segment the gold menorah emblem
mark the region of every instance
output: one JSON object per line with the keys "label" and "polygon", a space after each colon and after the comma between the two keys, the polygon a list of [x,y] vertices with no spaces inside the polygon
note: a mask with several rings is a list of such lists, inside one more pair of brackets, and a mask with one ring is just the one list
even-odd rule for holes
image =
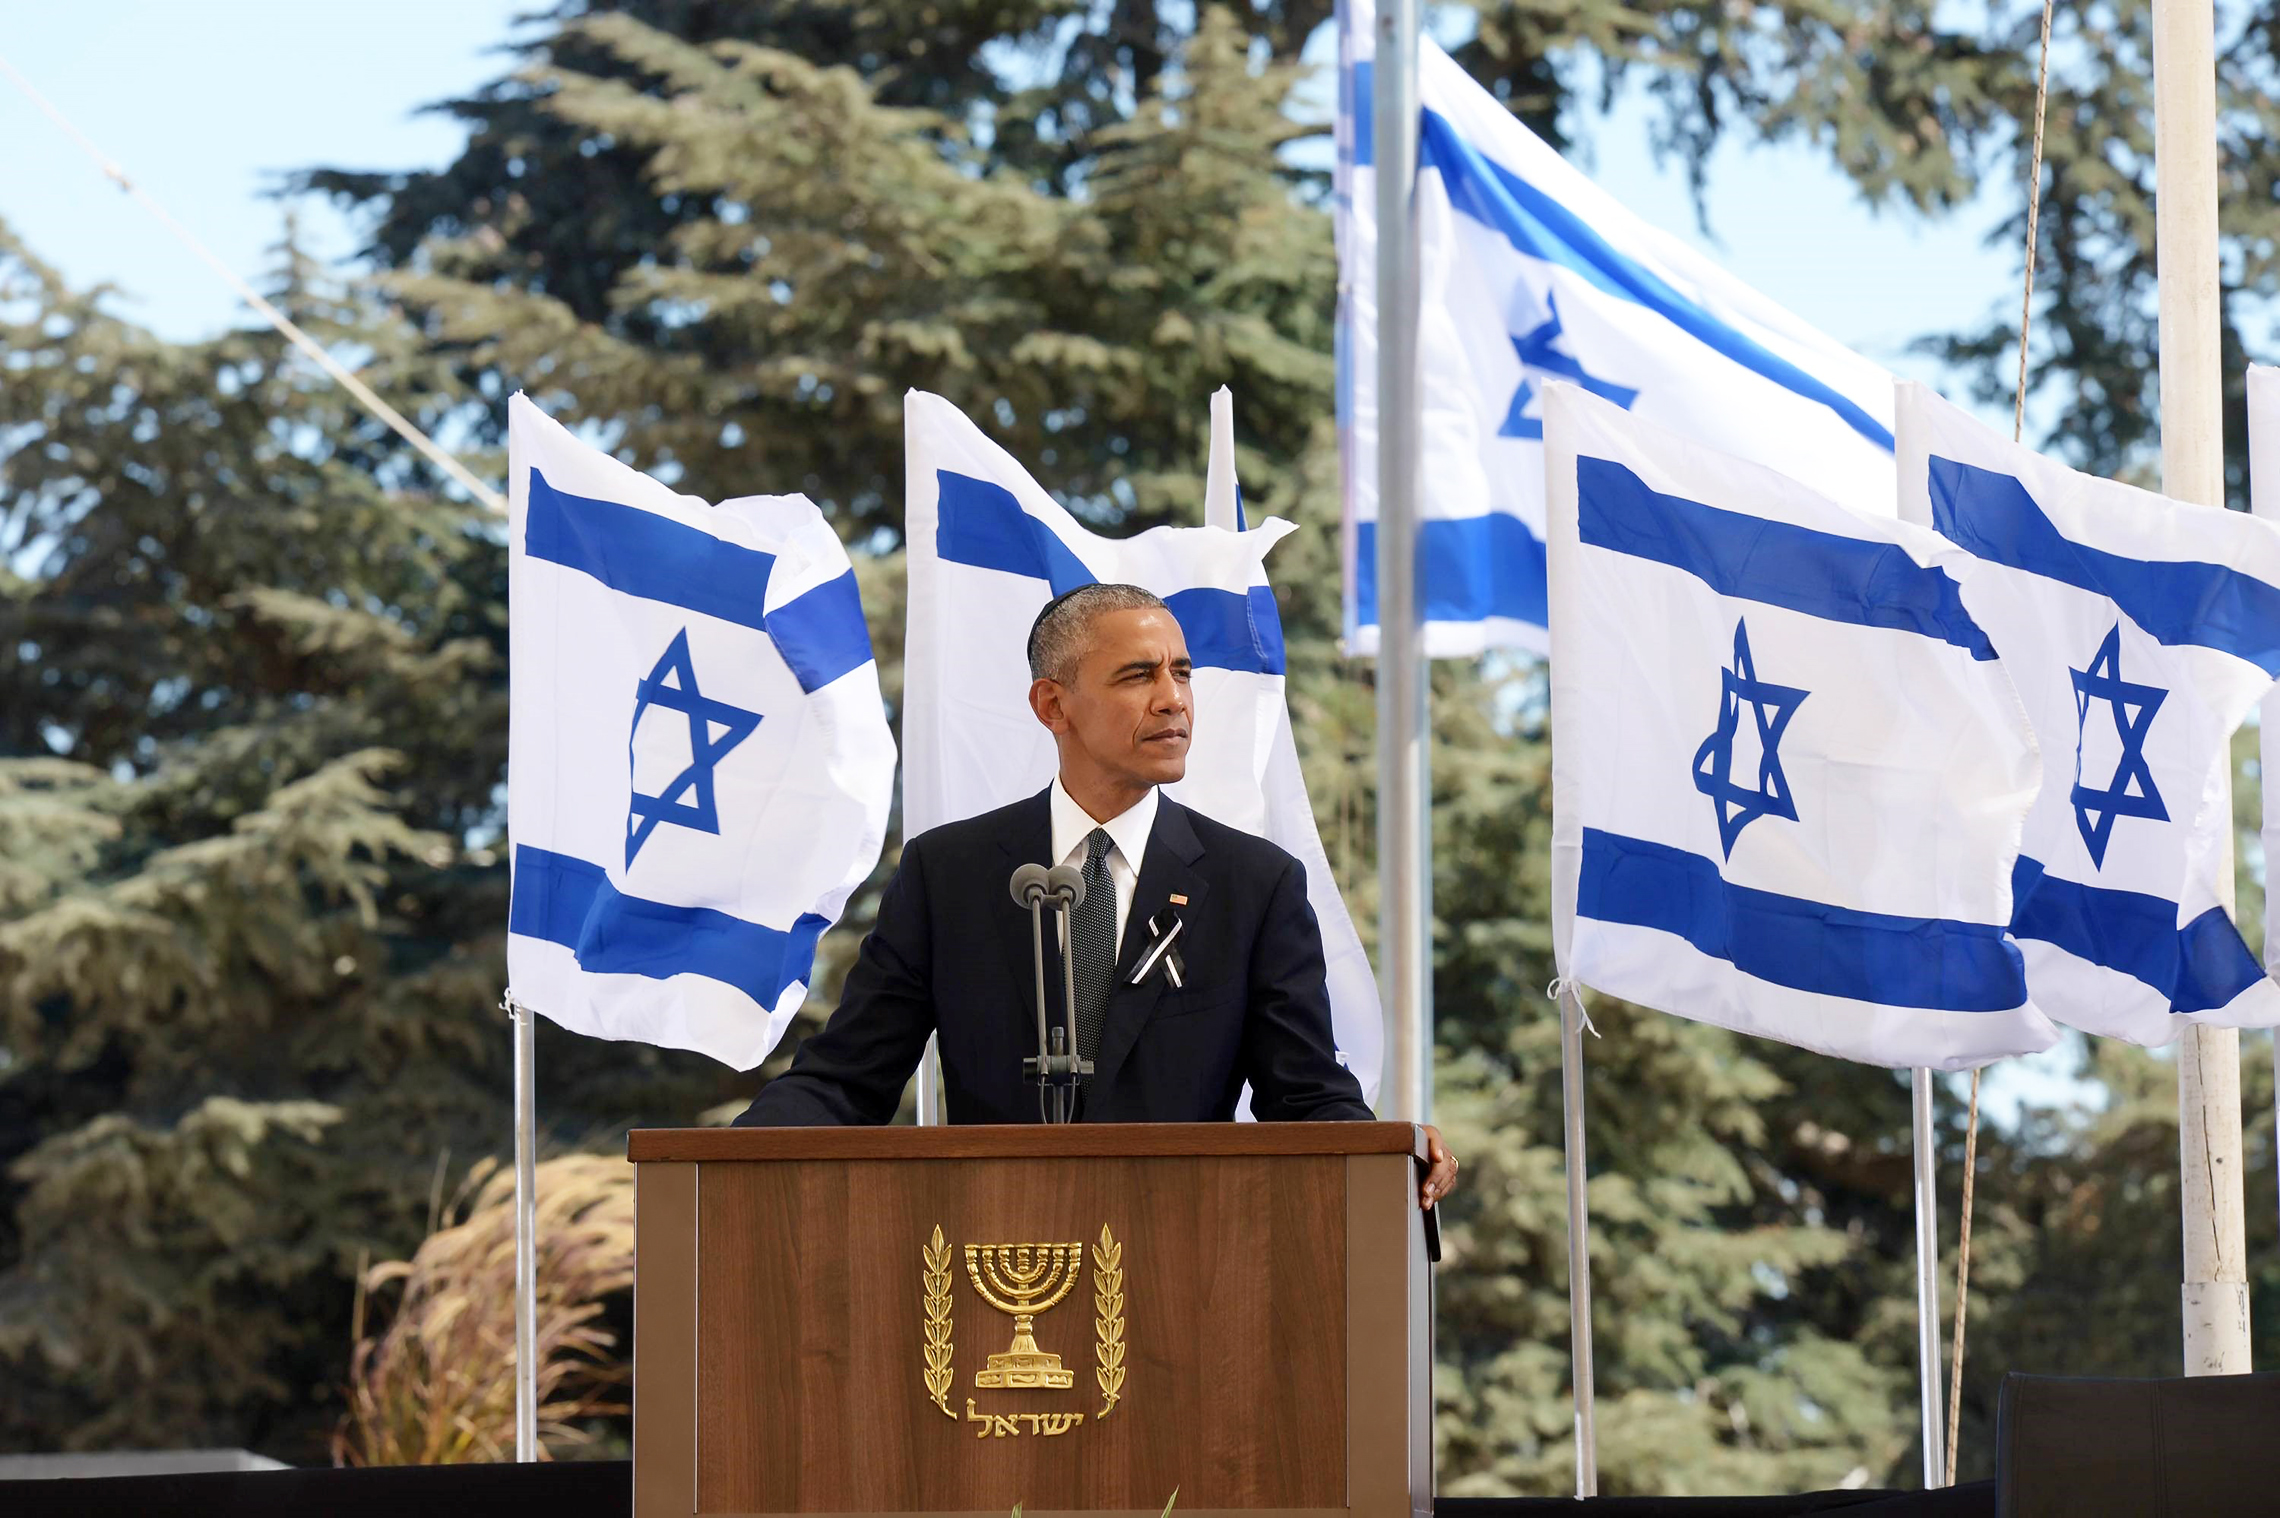
{"label": "gold menorah emblem", "polygon": [[1071,1388],[1074,1373],[1063,1367],[1058,1355],[1039,1350],[1033,1335],[1034,1318],[1061,1302],[1077,1285],[1083,1262],[1082,1244],[966,1244],[965,1257],[970,1281],[983,1301],[1014,1318],[1014,1335],[1008,1351],[987,1356],[987,1367],[974,1374],[976,1388]]}

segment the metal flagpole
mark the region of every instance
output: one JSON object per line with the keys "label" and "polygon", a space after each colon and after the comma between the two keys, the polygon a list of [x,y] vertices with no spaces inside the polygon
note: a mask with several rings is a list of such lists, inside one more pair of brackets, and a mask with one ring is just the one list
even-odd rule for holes
{"label": "metal flagpole", "polygon": [[1563,1156],[1566,1179],[1568,1251],[1571,1309],[1571,1348],[1575,1439],[1576,1497],[1597,1496],[1595,1381],[1592,1334],[1584,1106],[1582,1032],[1589,1025],[1580,1005],[1580,990],[1564,979],[1556,984],[1562,1031]]}
{"label": "metal flagpole", "polygon": [[1430,872],[1427,687],[1415,568],[1421,410],[1417,339],[1419,290],[1414,203],[1419,127],[1417,72],[1418,0],[1379,0],[1373,71],[1373,159],[1376,176],[1377,415],[1378,481],[1376,585],[1380,634],[1377,680],[1381,991],[1390,1024],[1392,1067],[1386,1116],[1416,1122],[1429,1120],[1431,1079]]}
{"label": "metal flagpole", "polygon": [[916,1120],[920,1126],[937,1126],[943,1123],[941,1082],[936,1035],[930,1035],[923,1051],[917,1073]]}
{"label": "metal flagpole", "polygon": [[534,1012],[510,998],[508,1004],[514,1027],[515,1171],[516,1235],[515,1281],[516,1461],[529,1463],[538,1459],[537,1440],[535,1147],[534,1056]]}
{"label": "metal flagpole", "polygon": [[1947,1485],[1944,1445],[1945,1421],[1942,1415],[1939,1287],[1938,1282],[1939,1249],[1936,1216],[1936,1155],[1933,1118],[1933,1078],[1931,1070],[1919,1067],[1912,1072],[1913,1161],[1917,1267],[1917,1301],[1919,1321],[1919,1369],[1924,1485],[1927,1490]]}
{"label": "metal flagpole", "polygon": [[[2223,503],[2222,369],[2213,0],[2154,0],[2153,60],[2156,130],[2156,216],[2163,491],[2171,497],[2207,505]],[[2179,1040],[2178,1071],[2183,1228],[2183,1348],[2187,1375],[2246,1373],[2251,1367],[2245,1252],[2238,1031],[2191,1025]],[[2230,829],[2221,886],[2224,906],[2232,908]]]}

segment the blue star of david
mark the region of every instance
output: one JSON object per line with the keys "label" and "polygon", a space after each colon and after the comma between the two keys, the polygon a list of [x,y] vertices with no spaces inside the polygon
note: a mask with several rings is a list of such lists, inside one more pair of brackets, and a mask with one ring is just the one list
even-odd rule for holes
{"label": "blue star of david", "polygon": [[1511,338],[1523,369],[1523,375],[1498,436],[1537,440],[1544,437],[1542,416],[1528,414],[1540,394],[1531,374],[1569,380],[1627,410],[1639,394],[1638,390],[1617,385],[1586,372],[1579,360],[1561,349],[1563,327],[1555,298],[1550,298],[1548,319],[1527,333]]}
{"label": "blue star of david", "polygon": [[[1724,856],[1729,859],[1739,834],[1746,825],[1764,815],[1797,821],[1795,803],[1779,761],[1778,744],[1795,710],[1811,692],[1758,680],[1744,621],[1736,621],[1733,666],[1722,671],[1722,703],[1717,729],[1699,746],[1693,761],[1694,787],[1714,802]],[[1751,709],[1760,748],[1756,789],[1747,789],[1735,783],[1732,774],[1734,745],[1744,704]]]}
{"label": "blue star of david", "polygon": [[[2086,670],[2070,670],[2075,691],[2078,719],[2076,778],[2070,794],[2078,828],[2096,866],[2102,868],[2115,819],[2122,816],[2169,820],[2143,751],[2151,721],[2169,693],[2165,688],[2125,681],[2120,672],[2118,621],[2100,644]],[[2082,782],[2082,748],[2090,707],[2097,702],[2109,704],[2121,752],[2113,777],[2104,789],[2093,789]]]}
{"label": "blue star of david", "polygon": [[720,830],[715,791],[715,768],[723,758],[756,730],[762,719],[760,714],[703,695],[698,686],[689,649],[687,630],[679,632],[648,676],[637,684],[637,700],[629,730],[629,769],[633,742],[645,714],[654,708],[686,715],[691,760],[658,796],[630,789],[625,860],[628,867],[660,822],[718,835]]}

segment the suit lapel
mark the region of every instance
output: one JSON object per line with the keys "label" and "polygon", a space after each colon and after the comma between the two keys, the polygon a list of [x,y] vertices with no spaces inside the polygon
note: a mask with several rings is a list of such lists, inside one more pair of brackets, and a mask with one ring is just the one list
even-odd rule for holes
{"label": "suit lapel", "polygon": [[[1032,913],[1015,903],[1002,881],[995,887],[991,921],[999,923],[998,940],[1018,992],[1012,1003],[1022,1019],[1013,1031],[1015,1044],[1025,1056],[1035,1052],[1037,1005]],[[1052,864],[1049,789],[1023,803],[1015,825],[998,839],[1004,858],[1004,877],[1009,879],[1013,870],[1023,863]],[[1057,937],[1052,916],[1046,918],[1046,974],[1050,980],[1060,974]],[[1047,1010],[1058,1012],[1054,980],[1048,989]]]}
{"label": "suit lapel", "polygon": [[1208,887],[1192,867],[1204,852],[1189,821],[1187,809],[1163,797],[1146,849],[1123,933],[1116,974],[1105,1013],[1093,1082],[1097,1089],[1111,1082],[1156,1006],[1166,980],[1161,972],[1151,973],[1139,987],[1128,984],[1131,973],[1150,943],[1147,921],[1168,908],[1171,895],[1186,897],[1185,915],[1192,921]]}

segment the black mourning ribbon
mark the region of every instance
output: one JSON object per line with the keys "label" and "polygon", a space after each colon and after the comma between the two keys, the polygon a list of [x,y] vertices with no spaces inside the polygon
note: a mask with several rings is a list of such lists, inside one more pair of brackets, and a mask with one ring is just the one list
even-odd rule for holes
{"label": "black mourning ribbon", "polygon": [[1167,909],[1150,917],[1145,924],[1151,935],[1151,943],[1128,978],[1128,983],[1137,986],[1160,965],[1169,984],[1175,988],[1183,987],[1185,978],[1184,962],[1175,944],[1184,929],[1184,922],[1177,913]]}

